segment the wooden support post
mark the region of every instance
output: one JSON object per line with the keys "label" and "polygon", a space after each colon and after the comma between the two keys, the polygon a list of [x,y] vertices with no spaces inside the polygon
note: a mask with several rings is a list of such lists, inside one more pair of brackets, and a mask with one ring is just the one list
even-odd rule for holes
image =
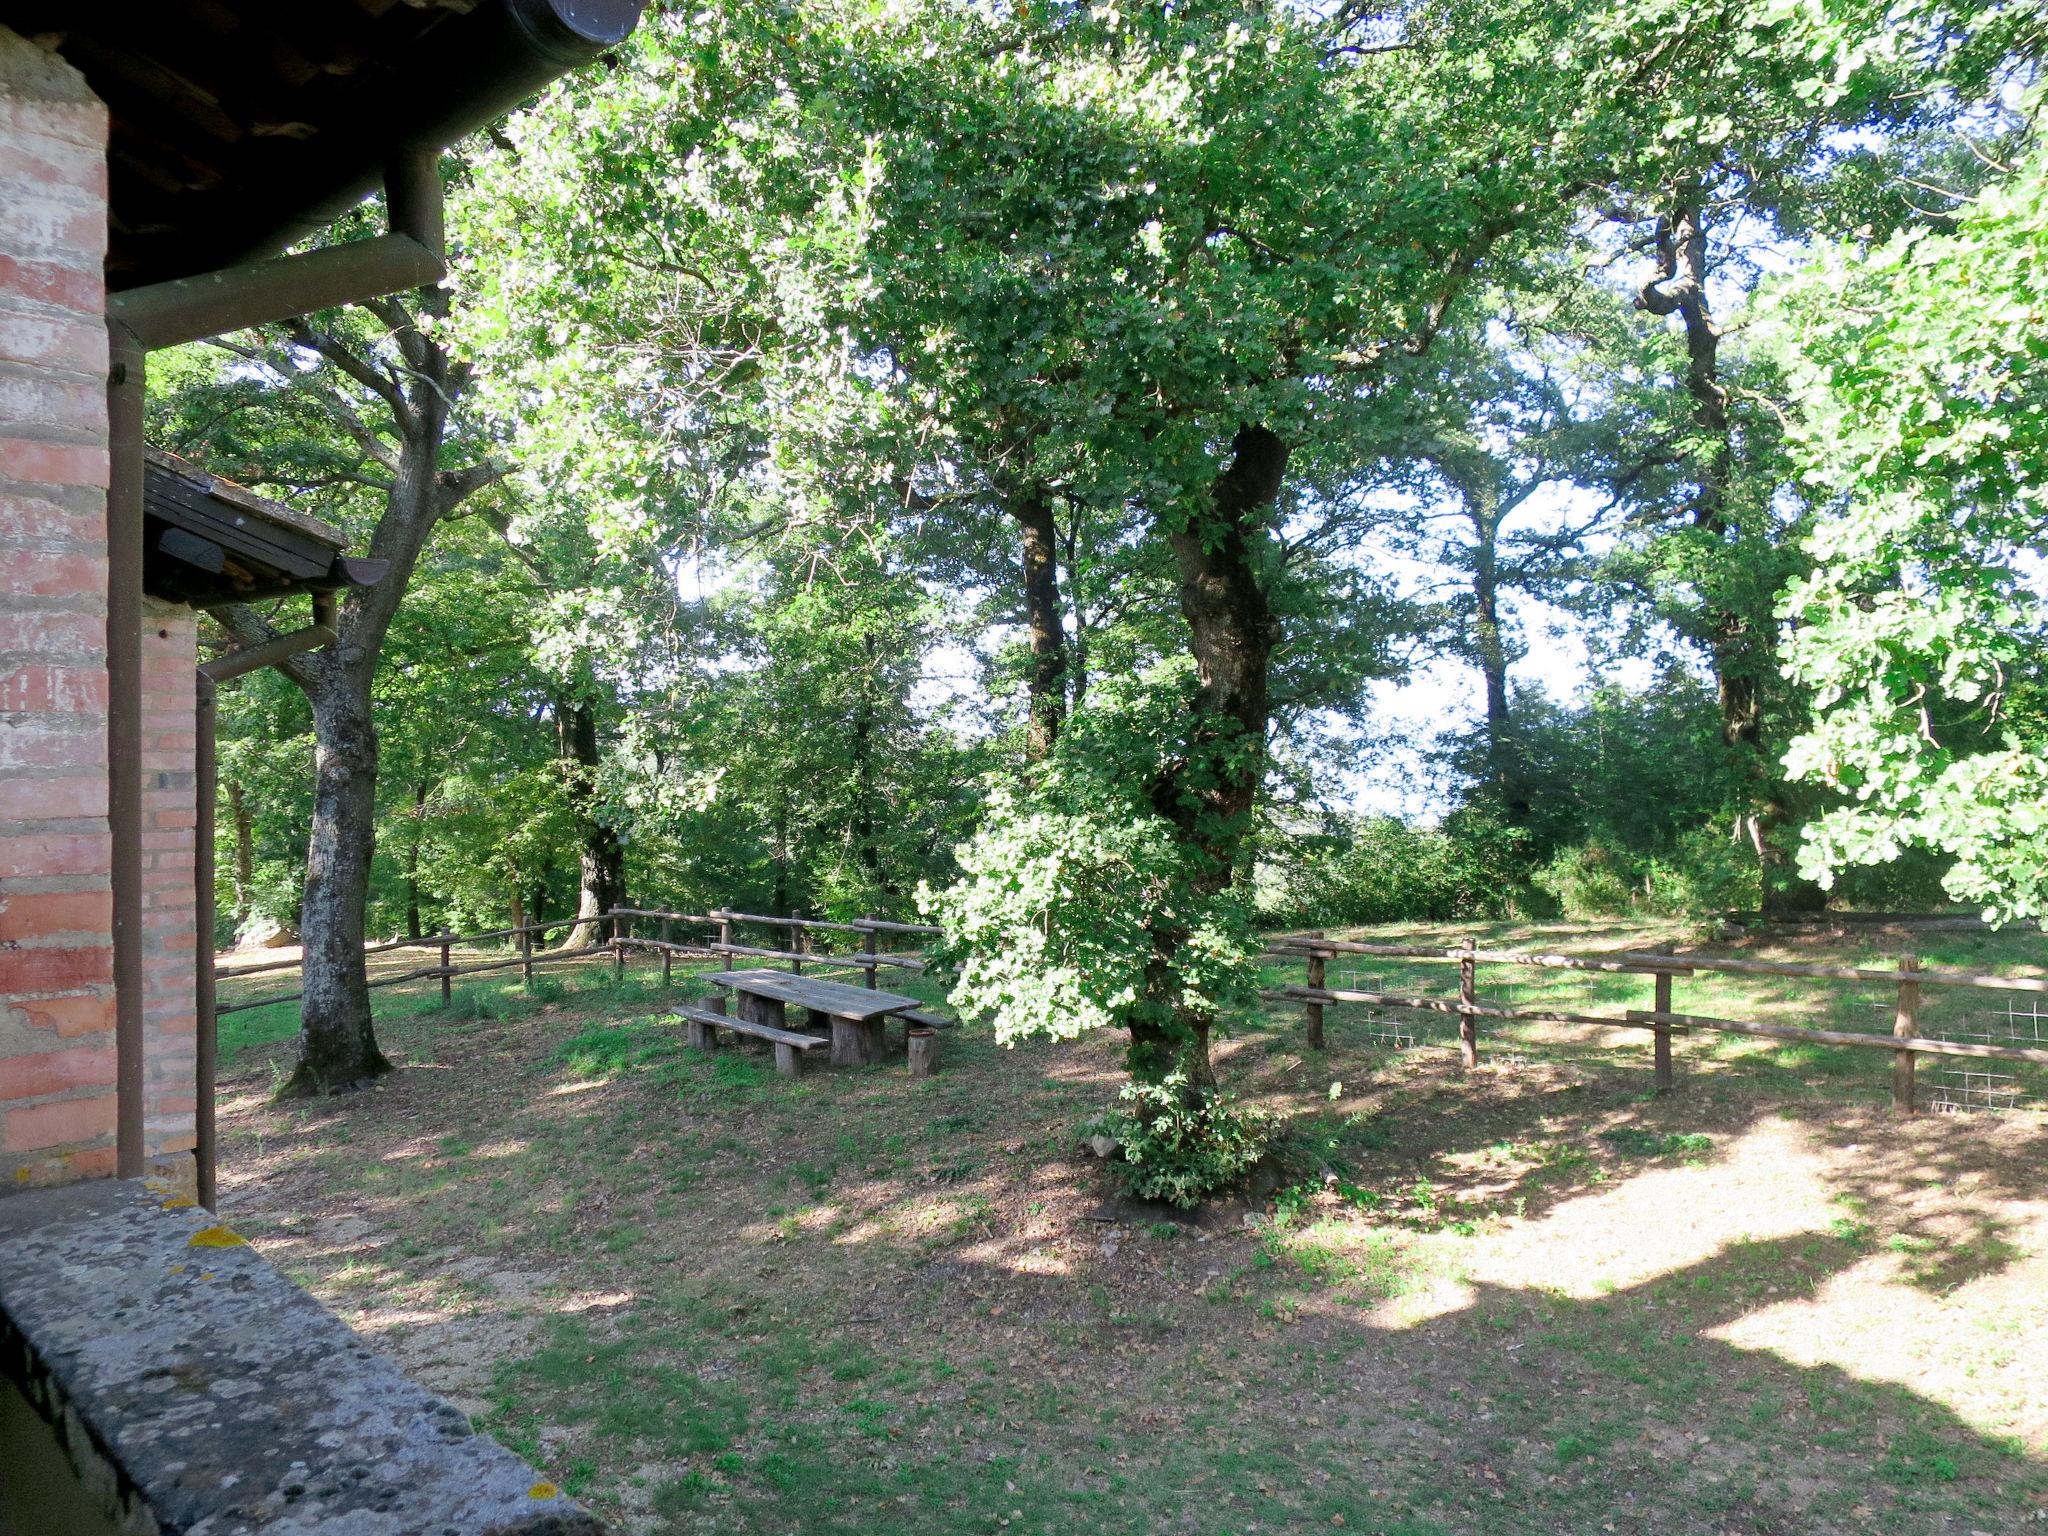
{"label": "wooden support post", "polygon": [[[800,957],[804,950],[805,929],[793,923],[790,929],[789,951],[793,957],[790,962],[791,973],[795,975],[803,975],[803,963]],[[801,912],[793,910],[790,917],[794,920],[801,918]]]}
{"label": "wooden support post", "polygon": [[695,1017],[687,1019],[687,1033],[689,1045],[694,1049],[706,1051],[715,1050],[718,1044],[717,1027]]}
{"label": "wooden support post", "polygon": [[931,1028],[919,1026],[908,1029],[907,1046],[907,1067],[910,1075],[923,1077],[934,1075],[937,1045],[937,1032]]}
{"label": "wooden support post", "polygon": [[718,920],[718,940],[722,953],[722,969],[726,971],[734,970],[733,959],[730,949],[733,928],[730,909],[721,909],[712,915]]}
{"label": "wooden support post", "polygon": [[1462,1064],[1467,1070],[1476,1068],[1478,1061],[1476,1018],[1476,939],[1468,935],[1463,942],[1459,961],[1460,991],[1459,1031]]}
{"label": "wooden support post", "polygon": [[440,977],[442,1003],[445,1008],[452,1001],[452,935],[445,923],[439,935]]}
{"label": "wooden support post", "polygon": [[[1671,1092],[1674,1084],[1672,1049],[1672,1032],[1669,1023],[1655,1026],[1653,1040],[1655,1092],[1661,1095]],[[1660,972],[1655,975],[1654,1012],[1667,1015],[1673,1011],[1673,975],[1669,972]]]}
{"label": "wooden support post", "polygon": [[[870,990],[878,990],[878,963],[875,957],[877,950],[878,930],[868,926],[865,931],[867,960],[863,968],[865,987]],[[865,924],[873,921],[870,917],[862,920]]]}
{"label": "wooden support post", "polygon": [[[1318,1051],[1325,1049],[1324,1008],[1320,1002],[1309,1002],[1304,1005],[1307,1048]],[[1307,984],[1310,988],[1321,989],[1326,985],[1326,956],[1319,951],[1311,953],[1307,961]],[[1321,930],[1308,935],[1313,939],[1322,939],[1325,935]]]}
{"label": "wooden support post", "polygon": [[[1893,1078],[1893,1108],[1895,1114],[1906,1118],[1916,1113],[1915,1052],[1894,1051]],[[1917,1022],[1921,988],[1919,981],[1903,979],[1899,982],[1893,1032],[1895,1039],[1918,1039],[1919,1032]],[[1901,972],[1917,972],[1920,968],[1918,957],[1908,956],[1900,959]]]}
{"label": "wooden support post", "polygon": [[782,1042],[774,1042],[773,1047],[777,1073],[786,1077],[799,1078],[803,1072],[805,1051]]}
{"label": "wooden support post", "polygon": [[[662,952],[662,985],[665,990],[672,986],[672,970],[673,952],[665,946]],[[671,919],[665,918],[661,921],[660,932],[661,941],[666,946],[672,942],[673,927]]]}
{"label": "wooden support post", "polygon": [[615,907],[612,913],[613,926],[612,945],[614,963],[613,978],[615,983],[621,981],[623,977],[625,951],[623,941],[626,934],[627,920]]}
{"label": "wooden support post", "polygon": [[533,934],[530,929],[522,931],[519,937],[520,943],[522,982],[527,990],[531,991],[534,978],[533,945]]}

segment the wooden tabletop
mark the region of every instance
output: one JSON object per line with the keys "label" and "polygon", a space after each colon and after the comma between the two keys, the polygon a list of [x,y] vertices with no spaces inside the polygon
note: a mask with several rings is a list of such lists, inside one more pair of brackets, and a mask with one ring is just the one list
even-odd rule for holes
{"label": "wooden tabletop", "polygon": [[742,992],[801,1006],[835,1017],[867,1020],[921,1005],[917,999],[898,994],[778,971],[764,969],[705,973],[701,979]]}

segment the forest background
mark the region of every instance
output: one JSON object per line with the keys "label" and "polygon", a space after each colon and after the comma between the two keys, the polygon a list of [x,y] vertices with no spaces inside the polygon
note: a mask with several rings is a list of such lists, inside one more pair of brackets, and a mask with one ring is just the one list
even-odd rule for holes
{"label": "forest background", "polygon": [[[974,7],[911,3],[655,8],[628,49],[447,160],[457,275],[447,287],[189,348],[153,370],[155,442],[338,524],[393,574],[344,606],[340,643],[223,691],[218,939],[305,928],[309,958],[374,936],[472,929],[633,906],[941,918],[961,936],[964,993],[1041,1026],[1055,1013],[1147,1028],[1103,1000],[1137,993],[1178,1019],[1212,1016],[1230,994],[1230,936],[1252,928],[1461,917],[1964,905],[2002,919],[2040,916],[2048,867],[2042,467],[2048,295],[2037,10],[2010,4],[1424,4],[1334,10],[1241,4]],[[211,644],[248,643],[285,618],[232,607],[216,613]],[[973,961],[1034,930],[1043,942],[1010,970]],[[1072,985],[1030,997],[1026,964]]]}

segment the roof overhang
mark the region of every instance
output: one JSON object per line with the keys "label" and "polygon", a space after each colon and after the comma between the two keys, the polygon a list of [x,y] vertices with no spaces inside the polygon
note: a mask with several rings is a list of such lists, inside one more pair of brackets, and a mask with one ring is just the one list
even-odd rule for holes
{"label": "roof overhang", "polygon": [[208,473],[166,451],[146,449],[144,480],[144,589],[153,596],[198,607],[371,585],[387,572],[387,562],[343,555],[346,538],[340,530]]}
{"label": "roof overhang", "polygon": [[113,291],[205,273],[275,254],[336,219],[375,188],[388,166],[422,150],[438,150],[505,113],[558,76],[622,41],[635,26],[646,0],[151,0],[0,0],[0,24],[41,41],[78,68],[110,111],[108,282]]}

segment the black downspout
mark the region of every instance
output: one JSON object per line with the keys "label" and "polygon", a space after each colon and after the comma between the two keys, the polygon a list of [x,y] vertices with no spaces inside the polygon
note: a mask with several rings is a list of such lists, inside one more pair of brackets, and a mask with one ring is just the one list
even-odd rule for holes
{"label": "black downspout", "polygon": [[217,770],[217,691],[214,679],[201,668],[195,676],[195,822],[194,871],[195,897],[195,1157],[198,1203],[209,1210],[216,1209],[217,1142],[215,1105],[217,1049],[215,949],[215,805]]}
{"label": "black downspout", "polygon": [[143,464],[145,347],[130,328],[110,316],[109,337],[106,643],[112,971],[115,1009],[116,1083],[116,1175],[130,1179],[142,1176],[145,1164],[142,902],[141,633],[143,545]]}

